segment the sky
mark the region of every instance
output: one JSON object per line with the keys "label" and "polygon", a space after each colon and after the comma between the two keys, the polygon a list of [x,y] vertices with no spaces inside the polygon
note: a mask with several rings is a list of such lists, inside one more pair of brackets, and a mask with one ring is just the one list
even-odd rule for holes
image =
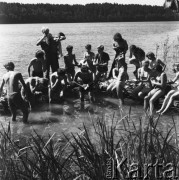
{"label": "sky", "polygon": [[10,3],[15,2],[26,4],[28,3],[29,4],[43,3],[46,4],[44,3],[57,4],[71,4],[69,5],[77,4],[81,4],[85,5],[83,4],[96,3],[106,3],[104,2],[110,3],[127,4],[131,4],[150,5],[154,6],[155,5],[159,6],[163,6],[165,0],[0,0],[0,2],[6,2]]}

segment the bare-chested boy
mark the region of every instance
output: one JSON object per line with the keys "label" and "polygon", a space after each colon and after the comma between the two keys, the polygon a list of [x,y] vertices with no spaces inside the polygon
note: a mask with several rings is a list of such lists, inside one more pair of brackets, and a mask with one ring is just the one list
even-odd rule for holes
{"label": "bare-chested boy", "polygon": [[59,101],[59,98],[62,98],[64,94],[64,90],[66,89],[68,83],[67,81],[66,70],[63,68],[59,68],[57,72],[53,72],[55,73],[51,74],[50,79],[50,102]]}
{"label": "bare-chested boy", "polygon": [[93,74],[86,65],[82,65],[81,70],[82,71],[80,71],[75,75],[74,82],[78,84],[80,80],[80,98],[82,102],[84,101],[84,97],[85,93],[89,93],[90,99],[92,101],[94,101],[93,92],[93,86],[94,76]]}
{"label": "bare-chested boy", "polygon": [[73,81],[75,74],[75,65],[78,66],[78,62],[76,60],[75,54],[72,54],[73,48],[73,46],[69,45],[66,47],[67,52],[68,52],[64,57],[64,61],[67,75],[68,81],[71,82]]}
{"label": "bare-chested boy", "polygon": [[23,113],[23,122],[26,123],[28,119],[28,108],[26,102],[22,99],[19,87],[19,82],[21,83],[24,88],[27,94],[28,92],[28,91],[26,87],[25,83],[21,74],[21,73],[14,71],[15,66],[13,62],[9,62],[3,66],[6,68],[7,72],[3,77],[3,80],[0,89],[0,97],[4,86],[5,84],[7,87],[7,97],[10,110],[12,114],[12,121],[16,121],[16,112],[17,108],[20,108]]}
{"label": "bare-chested boy", "polygon": [[[37,77],[35,76],[43,78],[43,74],[46,70],[46,66],[44,56],[44,52],[42,50],[38,50],[35,54],[35,57],[37,58],[33,58],[28,66],[28,71],[29,77]],[[32,68],[33,66],[33,70],[31,74],[30,72],[31,66]]]}

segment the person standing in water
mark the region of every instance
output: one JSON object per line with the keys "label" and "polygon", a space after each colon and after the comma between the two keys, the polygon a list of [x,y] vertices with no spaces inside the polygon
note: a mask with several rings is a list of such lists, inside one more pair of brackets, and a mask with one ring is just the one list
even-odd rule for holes
{"label": "person standing in water", "polygon": [[15,66],[13,62],[9,62],[3,66],[6,68],[7,72],[8,73],[4,74],[2,83],[0,89],[0,96],[1,96],[3,89],[4,85],[8,86],[7,87],[7,97],[10,110],[12,115],[11,119],[13,120],[11,121],[16,121],[16,112],[17,108],[21,109],[21,110],[23,113],[23,122],[26,123],[27,123],[28,117],[28,108],[27,104],[22,98],[19,86],[19,82],[21,83],[28,97],[28,90],[26,86],[21,73],[14,71]]}

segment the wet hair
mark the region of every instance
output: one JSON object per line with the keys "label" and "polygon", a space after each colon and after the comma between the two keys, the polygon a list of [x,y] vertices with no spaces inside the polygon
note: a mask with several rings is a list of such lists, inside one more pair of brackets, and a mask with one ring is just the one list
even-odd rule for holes
{"label": "wet hair", "polygon": [[152,57],[152,59],[155,58],[155,54],[152,52],[148,52],[146,55],[147,58],[151,59]]}
{"label": "wet hair", "polygon": [[70,45],[69,44],[66,48],[67,51],[71,51],[73,48],[74,47]]}
{"label": "wet hair", "polygon": [[161,73],[163,72],[163,67],[159,64],[157,64],[155,70]]}
{"label": "wet hair", "polygon": [[57,71],[58,76],[64,76],[66,73],[66,69],[64,68],[59,68]]}
{"label": "wet hair", "polygon": [[8,70],[14,70],[15,66],[13,62],[9,62],[5,64],[4,63],[4,67]]}
{"label": "wet hair", "polygon": [[88,44],[84,47],[87,49],[91,50],[91,46],[92,45]]}
{"label": "wet hair", "polygon": [[36,50],[35,57],[38,58],[43,58],[44,56],[44,51],[40,50],[38,50],[37,52]]}
{"label": "wet hair", "polygon": [[135,51],[137,47],[135,45],[131,45],[130,47],[130,51]]}
{"label": "wet hair", "polygon": [[113,40],[118,42],[122,40],[122,37],[120,33],[115,33],[113,37]]}

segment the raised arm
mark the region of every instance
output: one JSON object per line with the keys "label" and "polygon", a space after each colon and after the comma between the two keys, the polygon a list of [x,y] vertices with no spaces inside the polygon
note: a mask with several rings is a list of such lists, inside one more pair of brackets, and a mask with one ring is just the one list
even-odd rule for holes
{"label": "raised arm", "polygon": [[36,44],[38,46],[39,46],[46,36],[45,37],[45,33],[44,36],[39,39]]}

